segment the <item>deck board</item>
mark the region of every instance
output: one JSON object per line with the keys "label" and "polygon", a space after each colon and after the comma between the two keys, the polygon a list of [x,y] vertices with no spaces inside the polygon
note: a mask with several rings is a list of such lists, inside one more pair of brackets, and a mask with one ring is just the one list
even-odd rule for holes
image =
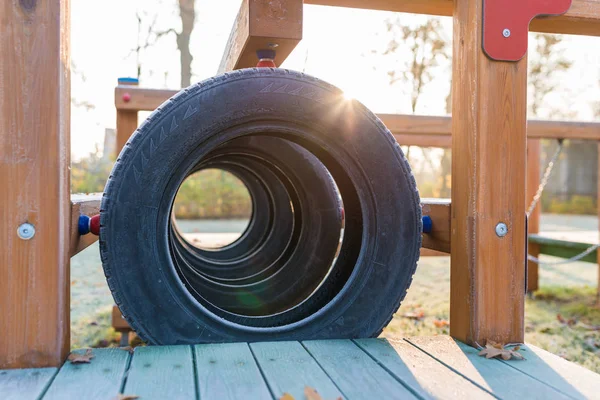
{"label": "deck board", "polygon": [[486,359],[477,355],[478,351],[446,336],[412,338],[401,340],[371,339],[286,342],[207,344],[192,346],[156,346],[136,348],[133,354],[120,349],[93,349],[95,356],[88,365],[65,363],[60,369],[48,368],[21,370],[0,370],[0,399],[113,399],[120,393],[137,396],[141,399],[197,399],[278,399],[286,392],[298,400],[305,399],[304,388],[308,386],[317,390],[324,399],[446,399],[495,398],[504,399],[520,398],[535,399],[600,399],[600,375],[551,354],[534,346],[525,346],[524,361]]}
{"label": "deck board", "polygon": [[417,398],[406,387],[379,365],[366,353],[350,340],[317,340],[303,342],[304,346],[344,394],[344,398],[355,399],[371,399],[387,398],[392,395],[396,398],[409,399]]}
{"label": "deck board", "polygon": [[[60,400],[69,399],[104,400],[111,399],[117,396],[120,391],[122,383],[129,362],[130,352],[119,349],[93,349],[94,357],[89,364],[72,364],[68,361],[63,365],[43,398],[45,400]],[[76,350],[77,353],[83,353],[85,350]]]}
{"label": "deck board", "polygon": [[250,350],[246,343],[232,343],[228,344],[211,344],[194,346],[200,399],[238,400],[243,399],[271,399],[272,397]]}
{"label": "deck board", "polygon": [[424,399],[450,399],[461,400],[473,398],[482,399],[494,399],[490,394],[420,350],[404,340],[392,341],[384,339],[361,339],[354,341],[388,371],[412,390],[416,394]]}
{"label": "deck board", "polygon": [[178,399],[196,399],[196,388],[194,366],[191,346],[163,346],[159,347],[136,347],[127,376],[126,384],[123,393],[129,395],[136,395],[143,399],[149,399],[153,398],[173,400]]}
{"label": "deck board", "polygon": [[[498,360],[485,358],[478,355],[478,350],[454,340],[448,336],[438,336],[434,337],[418,337],[406,339],[411,343],[454,370],[480,387],[503,399],[525,398],[532,399],[565,399],[569,398],[551,387]],[[528,362],[521,360],[512,360],[511,364]]]}
{"label": "deck board", "polygon": [[0,371],[0,399],[5,400],[34,400],[39,398],[46,389],[54,377],[58,369],[56,368],[41,368],[37,369],[24,369],[6,370]]}
{"label": "deck board", "polygon": [[585,368],[572,363],[533,345],[526,345],[523,352],[527,362],[517,362],[503,361],[503,362],[520,371],[542,382],[575,399],[600,399],[600,376]]}
{"label": "deck board", "polygon": [[287,392],[296,399],[303,399],[305,386],[315,389],[324,399],[336,399],[342,396],[338,388],[301,344],[297,342],[264,342],[262,343],[252,343],[250,347],[261,369],[270,388],[277,400]]}

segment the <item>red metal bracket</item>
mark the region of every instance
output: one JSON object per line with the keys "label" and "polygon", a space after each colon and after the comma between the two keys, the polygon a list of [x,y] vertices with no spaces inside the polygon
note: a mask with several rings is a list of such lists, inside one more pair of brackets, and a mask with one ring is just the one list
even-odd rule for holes
{"label": "red metal bracket", "polygon": [[572,0],[483,0],[483,37],[482,44],[484,52],[492,59],[500,61],[518,61],[526,54],[527,48],[529,24],[534,17],[542,15],[558,15],[566,13],[570,7]]}

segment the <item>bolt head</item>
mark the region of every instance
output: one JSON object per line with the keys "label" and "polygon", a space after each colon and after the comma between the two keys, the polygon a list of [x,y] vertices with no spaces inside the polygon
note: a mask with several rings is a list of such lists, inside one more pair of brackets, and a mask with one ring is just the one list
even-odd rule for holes
{"label": "bolt head", "polygon": [[35,228],[32,224],[28,223],[24,223],[18,227],[17,232],[18,237],[22,239],[23,240],[29,240],[34,237],[35,233]]}
{"label": "bolt head", "polygon": [[502,33],[505,38],[506,38],[510,37],[511,33],[511,32],[508,28],[504,28]]}
{"label": "bolt head", "polygon": [[122,98],[124,102],[129,102],[131,99],[131,95],[127,92],[123,94]]}
{"label": "bolt head", "polygon": [[501,222],[497,224],[495,228],[495,231],[498,237],[505,237],[508,232],[508,228],[506,224],[502,222]]}
{"label": "bolt head", "polygon": [[277,48],[279,45],[276,43],[268,43],[268,47],[271,48]]}

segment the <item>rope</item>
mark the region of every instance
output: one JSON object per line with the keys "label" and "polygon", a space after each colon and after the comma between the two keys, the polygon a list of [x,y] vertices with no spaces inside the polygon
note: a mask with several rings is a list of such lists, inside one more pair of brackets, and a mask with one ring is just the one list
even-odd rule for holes
{"label": "rope", "polygon": [[[537,205],[548,182],[555,165],[563,149],[563,143],[564,139],[558,139],[558,147],[547,166],[536,193],[527,211],[526,215],[529,217]],[[536,263],[540,265],[552,266],[566,264],[578,261],[593,252],[600,248],[600,244],[594,244],[581,253],[571,258],[555,262],[544,262],[528,253],[528,260]]]}
{"label": "rope", "polygon": [[587,249],[581,253],[575,256],[568,259],[555,262],[544,262],[540,260],[540,259],[528,254],[528,260],[536,263],[539,265],[543,265],[552,266],[566,264],[577,261],[583,258],[596,250],[600,247],[600,244],[594,244]]}
{"label": "rope", "polygon": [[536,193],[526,213],[528,218],[534,210],[539,201],[546,186],[548,182],[555,165],[563,149],[563,139],[558,139],[558,147],[547,166]]}

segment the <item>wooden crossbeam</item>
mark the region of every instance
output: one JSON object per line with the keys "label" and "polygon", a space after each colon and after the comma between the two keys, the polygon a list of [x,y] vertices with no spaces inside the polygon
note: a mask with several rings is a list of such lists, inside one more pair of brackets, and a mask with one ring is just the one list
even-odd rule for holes
{"label": "wooden crossbeam", "polygon": [[91,194],[71,194],[71,215],[70,238],[70,257],[72,257],[80,252],[98,240],[98,236],[91,234],[80,236],[78,230],[78,224],[79,216],[82,215],[93,216],[99,214],[100,210],[100,205],[102,198],[102,193],[95,193]]}
{"label": "wooden crossbeam", "polygon": [[[448,116],[429,116],[390,114],[378,114],[379,117],[395,136],[399,143],[403,145],[411,145],[427,147],[451,147],[452,118]],[[556,139],[563,138],[572,139],[595,140],[600,141],[600,123],[592,122],[552,121],[536,120],[528,120],[527,135],[529,139],[552,138]],[[115,105],[118,111],[153,111],[164,102],[176,94],[178,90],[140,88],[132,86],[116,86],[115,91]],[[130,95],[128,101],[123,100],[126,93]]]}
{"label": "wooden crossbeam", "polygon": [[423,234],[422,247],[444,253],[450,253],[451,229],[450,231],[451,211],[451,204],[450,199],[421,199],[422,211],[423,216],[430,216],[432,220],[432,232],[427,234]]}
{"label": "wooden crossbeam", "polygon": [[255,67],[258,61],[256,53],[257,50],[271,49],[276,51],[275,63],[278,66],[286,59],[302,38],[302,26],[303,4],[302,0],[281,0],[274,2],[255,0],[243,0],[239,13],[235,21],[218,70],[219,73],[242,68]]}
{"label": "wooden crossbeam", "polygon": [[[570,34],[596,36],[600,36],[600,0],[573,0],[572,6],[566,14],[561,16],[536,18],[531,22],[530,30],[537,32]],[[453,16],[453,0],[304,0],[304,4],[335,6],[389,11],[444,16]]]}

